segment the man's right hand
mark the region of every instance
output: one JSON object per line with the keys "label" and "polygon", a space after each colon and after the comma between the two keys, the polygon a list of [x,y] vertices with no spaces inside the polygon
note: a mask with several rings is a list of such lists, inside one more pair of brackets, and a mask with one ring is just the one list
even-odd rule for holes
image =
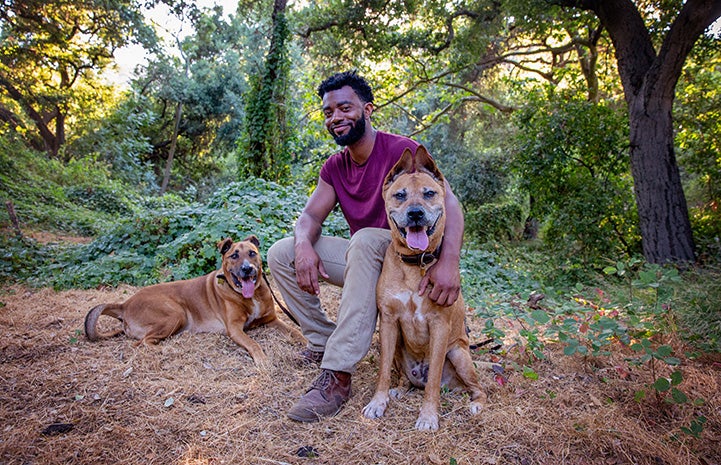
{"label": "man's right hand", "polygon": [[300,289],[311,294],[320,295],[319,279],[319,275],[325,279],[329,279],[319,256],[311,244],[306,245],[296,245],[295,252],[295,264],[296,280]]}

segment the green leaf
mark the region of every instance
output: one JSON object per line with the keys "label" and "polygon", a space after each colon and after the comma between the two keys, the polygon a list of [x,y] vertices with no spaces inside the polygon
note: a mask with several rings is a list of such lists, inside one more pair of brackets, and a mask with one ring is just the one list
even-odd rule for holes
{"label": "green leaf", "polygon": [[678,404],[683,404],[687,402],[688,402],[688,398],[685,393],[676,388],[672,388],[671,393],[672,398],[675,403]]}
{"label": "green leaf", "polygon": [[537,322],[541,324],[545,324],[549,322],[550,318],[546,312],[542,310],[533,310],[535,311],[531,312],[531,317]]}
{"label": "green leaf", "polygon": [[673,348],[671,346],[667,345],[662,345],[657,348],[657,354],[661,357],[666,357],[670,356],[673,352]]}
{"label": "green leaf", "polygon": [[528,379],[534,380],[538,380],[539,376],[531,367],[525,366],[523,368],[523,376]]}
{"label": "green leaf", "polygon": [[671,375],[671,383],[673,386],[677,386],[682,383],[683,379],[683,375],[681,371],[675,370]]}
{"label": "green leaf", "polygon": [[563,350],[564,355],[570,356],[576,353],[577,345],[567,345]]}
{"label": "green leaf", "polygon": [[664,392],[668,391],[671,387],[671,384],[669,380],[665,378],[661,377],[660,376],[653,384],[654,389],[658,392]]}
{"label": "green leaf", "polygon": [[643,390],[639,390],[634,393],[634,400],[638,403],[639,403],[645,398],[646,394],[647,393]]}

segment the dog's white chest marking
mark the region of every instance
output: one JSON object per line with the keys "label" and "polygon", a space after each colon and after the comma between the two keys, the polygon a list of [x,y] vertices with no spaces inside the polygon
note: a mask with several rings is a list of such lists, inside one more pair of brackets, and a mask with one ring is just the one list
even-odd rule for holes
{"label": "dog's white chest marking", "polygon": [[415,292],[408,290],[400,291],[394,295],[394,298],[398,300],[404,307],[412,309],[410,313],[414,321],[422,322],[426,319],[421,311],[423,299],[423,296],[420,296]]}
{"label": "dog's white chest marking", "polygon": [[253,304],[251,313],[248,316],[248,320],[247,318],[246,325],[247,325],[258,319],[261,315],[261,310],[262,308],[260,302],[254,299],[253,300]]}

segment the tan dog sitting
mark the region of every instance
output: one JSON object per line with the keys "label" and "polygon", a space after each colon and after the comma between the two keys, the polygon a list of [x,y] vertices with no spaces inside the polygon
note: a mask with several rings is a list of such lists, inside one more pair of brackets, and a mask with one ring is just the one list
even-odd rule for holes
{"label": "tan dog sitting", "polygon": [[[258,343],[250,338],[244,331],[261,325],[270,324],[296,340],[305,341],[300,331],[287,325],[277,318],[270,288],[262,278],[262,261],[258,248],[259,242],[256,236],[252,235],[237,243],[228,238],[217,243],[222,257],[222,269],[197,278],[159,284],[143,288],[122,304],[102,304],[91,309],[85,319],[85,331],[89,340],[113,336],[123,332],[128,336],[140,340],[138,344],[156,344],[161,340],[179,332],[227,334],[235,342],[246,350],[257,364],[267,363],[266,356]],[[123,328],[109,334],[100,334],[96,327],[100,315],[108,315],[123,321]]]}
{"label": "tan dog sitting", "polygon": [[414,386],[425,389],[422,406],[415,427],[419,430],[437,430],[439,425],[440,390],[442,386],[467,388],[471,396],[470,412],[477,415],[486,399],[486,394],[482,389],[471,357],[464,323],[465,305],[461,295],[451,307],[442,307],[424,295],[418,296],[419,285],[426,268],[434,262],[441,245],[445,224],[444,200],[445,194],[444,178],[424,147],[419,146],[414,157],[407,148],[397,164],[391,169],[384,182],[383,192],[392,236],[392,241],[385,255],[382,271],[377,286],[377,303],[380,314],[380,369],[377,387],[374,396],[362,411],[367,418],[379,418],[385,413],[390,395],[400,397],[400,388],[390,390],[392,364]]}

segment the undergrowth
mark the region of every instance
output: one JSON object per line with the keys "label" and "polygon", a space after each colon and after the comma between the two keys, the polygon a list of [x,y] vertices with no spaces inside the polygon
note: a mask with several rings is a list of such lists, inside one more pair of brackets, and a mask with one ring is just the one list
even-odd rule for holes
{"label": "undergrowth", "polygon": [[[693,386],[689,386],[684,377],[683,364],[705,352],[720,352],[721,317],[716,304],[721,298],[721,287],[718,272],[709,269],[688,271],[683,277],[676,268],[648,264],[636,259],[612,264],[595,273],[587,273],[588,283],[578,282],[570,287],[556,287],[554,282],[539,278],[549,264],[534,268],[523,267],[535,261],[537,253],[518,247],[511,252],[501,249],[500,253],[476,252],[467,255],[463,271],[465,295],[478,317],[485,319],[484,335],[495,340],[512,339],[505,347],[513,347],[521,364],[511,363],[509,368],[520,371],[527,378],[538,379],[534,367],[537,362],[545,359],[549,345],[560,345],[565,356],[580,357],[587,370],[592,372],[597,365],[593,360],[608,357],[614,352],[626,354],[624,365],[615,366],[621,377],[633,367],[645,373],[645,387],[632,394],[638,403],[651,401],[661,408],[673,406],[685,409],[689,421],[675,434],[692,438],[700,438],[706,418],[703,414],[705,399],[692,397]],[[503,320],[513,321],[519,329],[512,334],[507,334],[498,323]]]}
{"label": "undergrowth", "polygon": [[[293,225],[307,198],[296,186],[285,187],[258,179],[242,182],[231,183],[218,190],[206,204],[177,203],[169,206],[161,202],[128,215],[118,216],[116,222],[89,244],[81,245],[40,245],[31,240],[5,237],[3,247],[6,251],[0,258],[0,277],[7,279],[21,279],[37,286],[50,286],[59,289],[113,286],[123,283],[142,286],[158,282],[186,279],[208,273],[220,265],[220,256],[216,246],[219,241],[227,237],[240,240],[251,234],[258,236],[263,252],[275,241],[291,234]],[[339,214],[333,214],[326,225],[326,233],[340,235],[347,234],[347,229]]]}

